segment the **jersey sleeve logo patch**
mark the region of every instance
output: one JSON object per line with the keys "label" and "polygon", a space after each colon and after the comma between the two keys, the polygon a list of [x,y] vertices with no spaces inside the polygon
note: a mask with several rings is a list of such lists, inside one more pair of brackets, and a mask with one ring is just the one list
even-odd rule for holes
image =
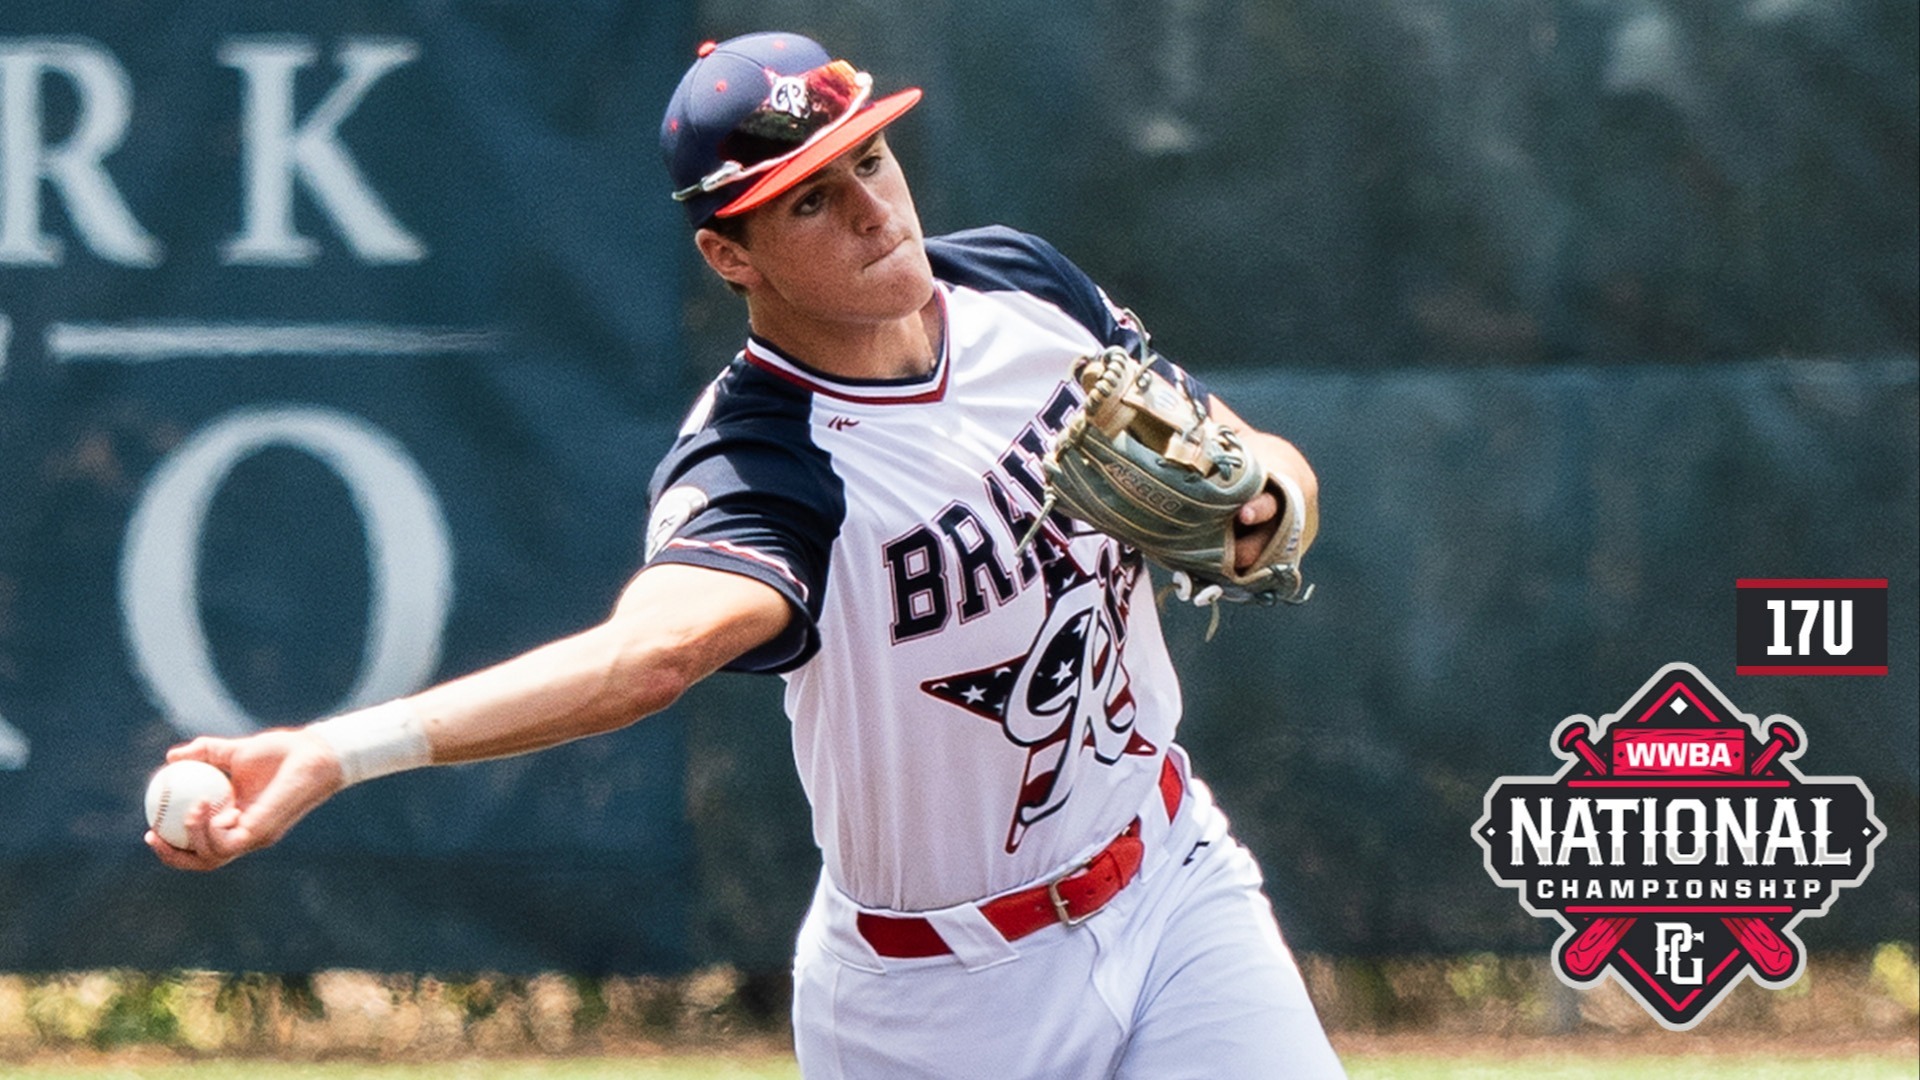
{"label": "jersey sleeve logo patch", "polygon": [[690,485],[680,485],[669,489],[661,494],[651,513],[646,533],[645,560],[650,562],[673,536],[708,505],[708,496],[700,489]]}

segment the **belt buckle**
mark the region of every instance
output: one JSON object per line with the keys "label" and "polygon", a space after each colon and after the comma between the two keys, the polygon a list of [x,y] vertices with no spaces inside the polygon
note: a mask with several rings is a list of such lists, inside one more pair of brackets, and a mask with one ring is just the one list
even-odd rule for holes
{"label": "belt buckle", "polygon": [[1058,887],[1063,881],[1090,868],[1093,859],[1090,859],[1049,881],[1046,885],[1046,892],[1060,924],[1069,927],[1076,927],[1099,912],[1098,908],[1076,917],[1071,913],[1067,904]]}

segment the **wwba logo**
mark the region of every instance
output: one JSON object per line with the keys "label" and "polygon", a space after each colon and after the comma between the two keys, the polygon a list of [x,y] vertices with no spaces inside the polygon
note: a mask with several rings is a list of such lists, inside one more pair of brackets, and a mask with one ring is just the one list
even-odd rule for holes
{"label": "wwba logo", "polygon": [[1567,985],[1589,989],[1611,974],[1665,1027],[1682,1031],[1698,1023],[1745,976],[1773,990],[1792,984],[1804,971],[1805,951],[1793,928],[1803,919],[1826,914],[1842,888],[1864,882],[1886,829],[1874,814],[1872,795],[1857,777],[1805,777],[1794,763],[1808,750],[1805,732],[1789,717],[1743,715],[1691,665],[1673,664],[1662,669],[1616,712],[1596,720],[1578,714],[1557,725],[1550,746],[1567,764],[1552,777],[1502,777],[1490,788],[1472,834],[1496,883],[1516,890],[1523,908],[1565,928],[1553,951],[1556,973]]}

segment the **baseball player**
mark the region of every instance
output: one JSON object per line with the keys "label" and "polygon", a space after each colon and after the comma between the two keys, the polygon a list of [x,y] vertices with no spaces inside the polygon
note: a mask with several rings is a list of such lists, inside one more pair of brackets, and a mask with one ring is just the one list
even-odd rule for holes
{"label": "baseball player", "polygon": [[[706,263],[747,302],[746,347],[700,395],[654,477],[646,561],[604,623],[497,666],[368,710],[235,740],[202,737],[169,753],[226,768],[237,785],[234,807],[189,815],[190,851],[146,838],[167,865],[207,870],[268,844],[341,787],[403,769],[528,752],[634,723],[719,669],[779,674],[824,869],[797,944],[793,1014],[797,1055],[808,1078],[1321,1077],[1342,1074],[1261,889],[1261,876],[1174,741],[1182,704],[1139,551],[1049,510],[1043,457],[1085,397],[1069,373],[1076,359],[1115,345],[1148,357],[1137,323],[1045,241],[998,227],[927,239],[882,130],[920,100],[916,89],[876,97],[870,76],[795,33],[760,33],[702,46],[668,105],[660,134],[673,187]],[[1235,563],[1251,564],[1276,530],[1285,499],[1313,500],[1315,475],[1291,444],[1251,429],[1184,372],[1156,358],[1153,370],[1211,407],[1278,481],[1238,510]]]}

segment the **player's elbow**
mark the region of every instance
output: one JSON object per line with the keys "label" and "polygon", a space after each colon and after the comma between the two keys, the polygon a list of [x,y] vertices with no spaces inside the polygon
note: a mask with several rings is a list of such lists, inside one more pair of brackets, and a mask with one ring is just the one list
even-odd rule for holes
{"label": "player's elbow", "polygon": [[771,587],[743,575],[671,564],[650,569],[638,575],[599,632],[611,651],[605,689],[620,696],[625,723],[669,707],[691,687],[736,658],[778,635],[793,616],[787,601]]}
{"label": "player's elbow", "polygon": [[603,628],[612,640],[614,650],[606,668],[603,697],[610,704],[599,712],[610,720],[610,727],[622,727],[669,708],[710,671],[699,649],[685,640],[659,634],[648,634],[637,637],[622,634],[617,623]]}
{"label": "player's elbow", "polygon": [[629,707],[634,720],[669,708],[707,673],[698,669],[684,650],[663,649],[650,655],[632,681]]}

